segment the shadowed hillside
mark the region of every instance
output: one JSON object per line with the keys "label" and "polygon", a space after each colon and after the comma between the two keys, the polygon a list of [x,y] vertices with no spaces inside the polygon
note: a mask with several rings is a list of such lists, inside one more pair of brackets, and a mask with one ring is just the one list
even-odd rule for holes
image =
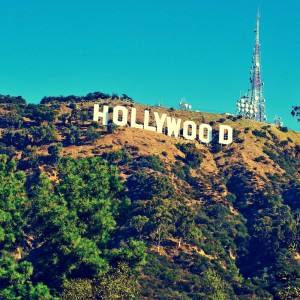
{"label": "shadowed hillside", "polygon": [[[2,299],[76,299],[104,299],[216,299],[296,299],[300,297],[300,240],[300,133],[276,126],[231,116],[147,106],[134,103],[130,97],[94,93],[82,98],[73,96],[63,98],[45,97],[40,105],[27,104],[23,101],[5,99],[0,106],[1,199],[0,216],[0,286]],[[110,122],[105,126],[93,120],[93,103],[110,106],[108,119],[112,121],[112,108],[118,105],[137,109],[137,123],[143,124],[144,109],[150,110],[150,125],[154,125],[153,112],[192,121],[199,125],[205,123],[213,126],[213,141],[209,144],[172,137],[163,134],[125,126],[117,126]],[[233,143],[229,145],[218,144],[218,132],[220,123],[233,127]]]}

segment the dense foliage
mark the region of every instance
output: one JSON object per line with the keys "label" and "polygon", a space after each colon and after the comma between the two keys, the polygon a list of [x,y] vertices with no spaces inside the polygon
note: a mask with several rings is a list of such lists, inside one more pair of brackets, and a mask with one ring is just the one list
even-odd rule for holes
{"label": "dense foliage", "polygon": [[[58,170],[58,182],[51,181],[43,174],[33,174],[26,179],[25,174],[16,170],[16,164],[14,160],[9,161],[6,156],[1,156],[0,173],[1,179],[0,188],[1,206],[0,249],[1,253],[0,268],[1,277],[0,282],[0,291],[1,299],[38,299],[42,297],[49,299],[59,295],[71,280],[73,286],[82,280],[91,280],[91,284],[99,285],[98,281],[108,272],[112,272],[110,268],[118,268],[118,262],[123,262],[133,269],[144,261],[144,248],[143,243],[131,239],[123,240],[121,245],[117,237],[119,228],[125,223],[130,205],[129,199],[125,195],[123,186],[118,179],[117,169],[107,165],[101,158],[96,158],[76,160],[68,158],[62,160]],[[126,269],[126,273],[131,280],[128,284],[136,286],[136,281],[132,272]],[[115,271],[113,276],[124,275],[124,266],[121,268],[122,272]]]}
{"label": "dense foliage", "polygon": [[86,102],[94,100],[103,99],[119,99],[119,98],[123,100],[133,101],[131,97],[127,96],[126,94],[122,94],[121,96],[114,94],[110,95],[105,93],[99,92],[95,92],[93,93],[89,93],[85,96],[77,96],[73,95],[65,96],[56,96],[50,97],[52,96],[46,96],[42,98],[41,103],[42,104],[46,104],[54,102],[58,102],[63,103],[61,102],[71,103],[82,102],[86,101]]}
{"label": "dense foliage", "polygon": [[26,100],[21,96],[16,96],[18,97],[7,95],[0,95],[0,103],[17,104],[26,104]]}

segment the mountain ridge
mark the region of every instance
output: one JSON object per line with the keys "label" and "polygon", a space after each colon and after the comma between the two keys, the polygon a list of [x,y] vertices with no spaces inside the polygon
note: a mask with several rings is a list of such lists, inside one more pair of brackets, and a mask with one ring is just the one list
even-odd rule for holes
{"label": "mountain ridge", "polygon": [[[44,173],[57,185],[63,180],[59,162],[69,155],[76,160],[103,158],[109,166],[116,166],[122,183],[126,188],[126,195],[131,202],[124,223],[117,226],[119,250],[130,236],[147,246],[147,264],[139,266],[138,279],[141,290],[139,297],[143,299],[217,299],[275,299],[297,299],[300,295],[299,239],[300,159],[300,133],[271,125],[224,114],[220,115],[138,104],[129,99],[108,98],[82,102],[54,102],[40,105],[12,104],[0,104],[1,133],[0,153],[18,161],[18,168],[24,171],[29,178],[35,178],[35,174]],[[133,128],[128,125],[118,127],[111,123],[105,126],[93,121],[93,107],[95,103],[112,107],[119,105],[137,109],[137,121],[142,125],[144,109],[150,110],[150,123],[154,125],[153,112],[164,113],[171,117],[192,120],[197,124],[210,124],[213,129],[213,141],[209,144],[172,137],[160,133]],[[220,123],[233,127],[233,143],[221,146],[218,142],[218,129]],[[110,108],[110,121],[112,112]]]}

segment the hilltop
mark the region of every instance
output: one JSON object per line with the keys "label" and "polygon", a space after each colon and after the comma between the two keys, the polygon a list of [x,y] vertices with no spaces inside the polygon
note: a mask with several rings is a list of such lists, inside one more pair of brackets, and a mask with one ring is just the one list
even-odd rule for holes
{"label": "hilltop", "polygon": [[[136,276],[138,283],[134,284],[140,299],[295,299],[300,296],[300,246],[299,242],[300,224],[300,133],[288,129],[224,114],[214,114],[137,104],[127,95],[122,96],[93,93],[83,98],[72,96],[64,98],[45,97],[40,105],[26,104],[20,97],[17,103],[8,99],[0,103],[0,153],[6,155],[8,161],[17,161],[16,172],[22,172],[27,180],[24,186],[28,199],[40,199],[36,203],[43,202],[34,189],[37,179],[45,173],[45,194],[48,185],[64,194],[66,205],[71,206],[79,191],[67,197],[68,189],[61,184],[76,190],[75,183],[93,179],[89,172],[82,174],[82,179],[65,183],[66,177],[74,178],[87,170],[96,177],[101,168],[92,170],[94,164],[98,166],[98,159],[103,160],[108,167],[115,166],[117,171],[104,170],[104,174],[118,174],[113,180],[119,180],[118,184],[109,186],[114,199],[122,199],[109,242],[97,246],[103,253],[108,249],[117,256],[107,258],[113,271],[121,261],[127,263],[131,271],[121,272],[127,279]],[[150,110],[150,124],[154,124],[153,112],[192,121],[198,124],[210,124],[213,129],[213,141],[209,144],[172,137],[159,133],[110,123],[106,126],[93,121],[93,108],[95,103],[113,108],[118,105],[137,109],[137,122],[143,124],[143,111]],[[13,254],[16,262],[29,260],[39,272],[32,275],[32,283],[42,282],[50,287],[49,294],[59,296],[64,289],[64,299],[70,299],[68,295],[84,293],[79,287],[91,275],[74,265],[76,272],[66,273],[64,279],[73,280],[71,285],[50,284],[31,253],[39,253],[36,238],[31,231],[22,243],[10,247],[5,250]],[[226,145],[218,144],[218,130],[220,123],[233,127],[233,143]],[[125,249],[136,249],[134,255],[124,254]],[[115,277],[103,269],[99,274]],[[95,188],[102,185],[99,172],[99,183],[91,185]],[[29,236],[32,248],[25,247],[24,243],[29,243]],[[0,280],[1,286],[5,287],[9,284]],[[63,281],[56,272],[58,283]],[[112,108],[108,118],[112,120]],[[86,218],[87,225],[92,220]],[[123,207],[126,201],[126,213]]]}

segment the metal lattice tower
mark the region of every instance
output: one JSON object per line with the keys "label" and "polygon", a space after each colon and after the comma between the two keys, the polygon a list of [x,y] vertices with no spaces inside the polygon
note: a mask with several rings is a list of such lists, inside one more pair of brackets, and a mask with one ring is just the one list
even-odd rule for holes
{"label": "metal lattice tower", "polygon": [[253,64],[250,71],[251,76],[250,79],[251,87],[249,91],[249,95],[246,95],[237,101],[237,114],[244,117],[262,122],[266,121],[265,106],[265,100],[263,96],[263,83],[261,77],[260,51],[260,14],[259,9],[257,15],[255,33],[256,33],[255,42],[255,46],[253,52],[253,57],[252,62]]}

